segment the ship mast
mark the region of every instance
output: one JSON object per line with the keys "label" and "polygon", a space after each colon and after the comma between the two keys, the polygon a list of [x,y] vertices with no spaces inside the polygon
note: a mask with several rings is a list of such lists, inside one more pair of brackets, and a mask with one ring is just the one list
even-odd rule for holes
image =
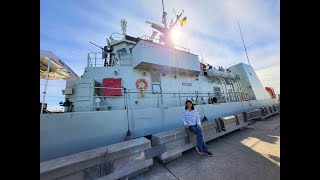
{"label": "ship mast", "polygon": [[163,0],[162,0],[163,12],[162,19],[162,23],[163,23],[165,28],[167,28],[166,20],[166,16],[167,14],[164,10],[164,5]]}
{"label": "ship mast", "polygon": [[[160,35],[160,43],[163,43],[169,46],[173,45],[172,44],[171,34],[171,30],[176,24],[182,15],[182,14],[184,11],[184,10],[178,15],[176,17],[176,21],[172,24],[171,22],[169,28],[167,27],[167,23],[166,18],[167,14],[164,9],[164,5],[163,0],[162,1],[162,5],[163,9],[162,20],[163,26],[158,24],[147,21],[146,22],[147,24],[151,24],[151,27],[155,29],[160,32],[161,32],[162,35]],[[151,39],[156,35],[156,32],[152,34]],[[186,20],[186,17],[185,18]]]}

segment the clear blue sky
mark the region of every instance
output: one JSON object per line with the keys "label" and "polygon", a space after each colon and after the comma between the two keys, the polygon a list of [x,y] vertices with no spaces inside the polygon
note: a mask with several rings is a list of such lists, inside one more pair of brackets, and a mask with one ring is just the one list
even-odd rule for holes
{"label": "clear blue sky", "polygon": [[[202,54],[204,61],[216,66],[228,67],[240,62],[248,63],[246,57],[238,27],[237,20],[239,20],[249,56],[250,62],[264,86],[273,87],[278,95],[280,91],[280,0],[201,0],[197,1],[191,0],[164,0],[165,10],[168,14],[167,18],[169,22],[174,15],[173,8],[178,15],[184,9],[184,16],[187,16],[187,24],[182,28],[178,28],[182,33],[176,43],[186,47],[196,54]],[[161,24],[162,6],[161,0],[90,0],[40,0],[40,50],[51,50],[80,76],[83,72],[86,64],[87,53],[101,51],[89,43],[89,40],[99,45],[105,45],[107,37],[114,32],[121,32],[120,19],[127,19],[127,34],[135,37],[152,34],[152,29],[145,21]],[[61,92],[65,85],[65,81],[49,81],[46,101],[50,110],[60,109],[59,102],[65,100]],[[40,102],[42,97],[44,81],[40,79]]]}

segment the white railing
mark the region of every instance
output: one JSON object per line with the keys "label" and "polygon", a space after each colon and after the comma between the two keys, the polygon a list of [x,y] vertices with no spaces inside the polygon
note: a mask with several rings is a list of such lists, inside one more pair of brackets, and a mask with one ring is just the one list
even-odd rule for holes
{"label": "white railing", "polygon": [[[162,44],[161,43],[161,42],[159,38],[151,38],[150,36],[144,35],[140,38],[146,41],[150,41],[157,44],[164,45]],[[173,48],[179,50],[183,51],[188,52],[190,53],[190,49],[186,48],[185,47],[173,44]]]}
{"label": "white railing", "polygon": [[116,32],[112,33],[110,36],[110,40],[113,41],[119,41],[124,39],[125,37],[123,34]]}
{"label": "white railing", "polygon": [[107,52],[90,52],[92,53],[88,53],[87,62],[87,67],[99,67],[106,66],[104,67],[117,66],[131,66],[132,58],[131,54],[123,53],[114,54],[114,57],[111,58],[109,57]]}
{"label": "white railing", "polygon": [[[135,89],[114,88],[106,87],[93,87],[96,89],[106,89],[121,90],[121,96],[103,96],[101,92],[93,96],[93,103],[96,98],[99,98],[103,100],[98,105],[94,102],[93,109],[97,108],[118,109],[126,109],[126,107],[131,108],[129,107],[135,106],[135,108],[156,108],[163,107],[164,103],[167,106],[183,106],[186,99],[193,101],[195,105],[208,104],[215,104],[233,102],[240,102],[249,100],[247,99],[243,99],[244,92],[219,92],[220,96],[215,95],[215,91],[161,91],[155,92],[151,90],[146,90],[143,92],[139,90]],[[111,103],[107,100],[110,100],[114,102],[113,98],[122,98],[124,101],[117,101],[115,105],[115,103]],[[217,102],[212,102],[212,98],[216,98]],[[141,99],[138,103],[136,99]]]}

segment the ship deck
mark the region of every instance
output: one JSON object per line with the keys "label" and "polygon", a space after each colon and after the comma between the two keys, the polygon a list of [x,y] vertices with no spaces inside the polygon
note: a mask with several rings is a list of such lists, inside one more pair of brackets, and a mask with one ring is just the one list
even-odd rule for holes
{"label": "ship deck", "polygon": [[164,165],[155,160],[149,171],[130,179],[158,180],[167,179],[173,180],[176,179],[213,179],[217,180],[234,179],[250,179],[271,180],[280,179],[280,114],[277,114],[266,119],[247,126],[247,128],[242,130],[238,130],[213,140],[207,143],[209,150],[213,153],[214,157],[210,157],[198,154],[194,148],[184,152],[182,157],[179,158]]}

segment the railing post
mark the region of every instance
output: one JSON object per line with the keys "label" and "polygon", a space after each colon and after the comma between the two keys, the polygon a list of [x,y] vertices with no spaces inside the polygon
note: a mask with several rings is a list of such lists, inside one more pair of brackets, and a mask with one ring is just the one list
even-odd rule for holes
{"label": "railing post", "polygon": [[160,102],[159,97],[159,91],[157,94],[157,108],[159,108],[159,100]]}
{"label": "railing post", "polygon": [[162,87],[160,91],[161,93],[161,105],[163,108],[163,94]]}
{"label": "railing post", "polygon": [[179,103],[181,107],[181,100],[180,91],[178,91],[179,99]]}
{"label": "railing post", "polygon": [[87,67],[89,67],[89,63],[90,55],[88,52],[87,59]]}
{"label": "railing post", "polygon": [[126,110],[126,88],[123,88],[124,94],[124,106]]}
{"label": "railing post", "polygon": [[129,105],[131,110],[130,97],[130,89],[128,89],[128,103],[127,101],[128,107]]}
{"label": "railing post", "polygon": [[96,67],[96,52],[95,55],[95,66],[93,67]]}

